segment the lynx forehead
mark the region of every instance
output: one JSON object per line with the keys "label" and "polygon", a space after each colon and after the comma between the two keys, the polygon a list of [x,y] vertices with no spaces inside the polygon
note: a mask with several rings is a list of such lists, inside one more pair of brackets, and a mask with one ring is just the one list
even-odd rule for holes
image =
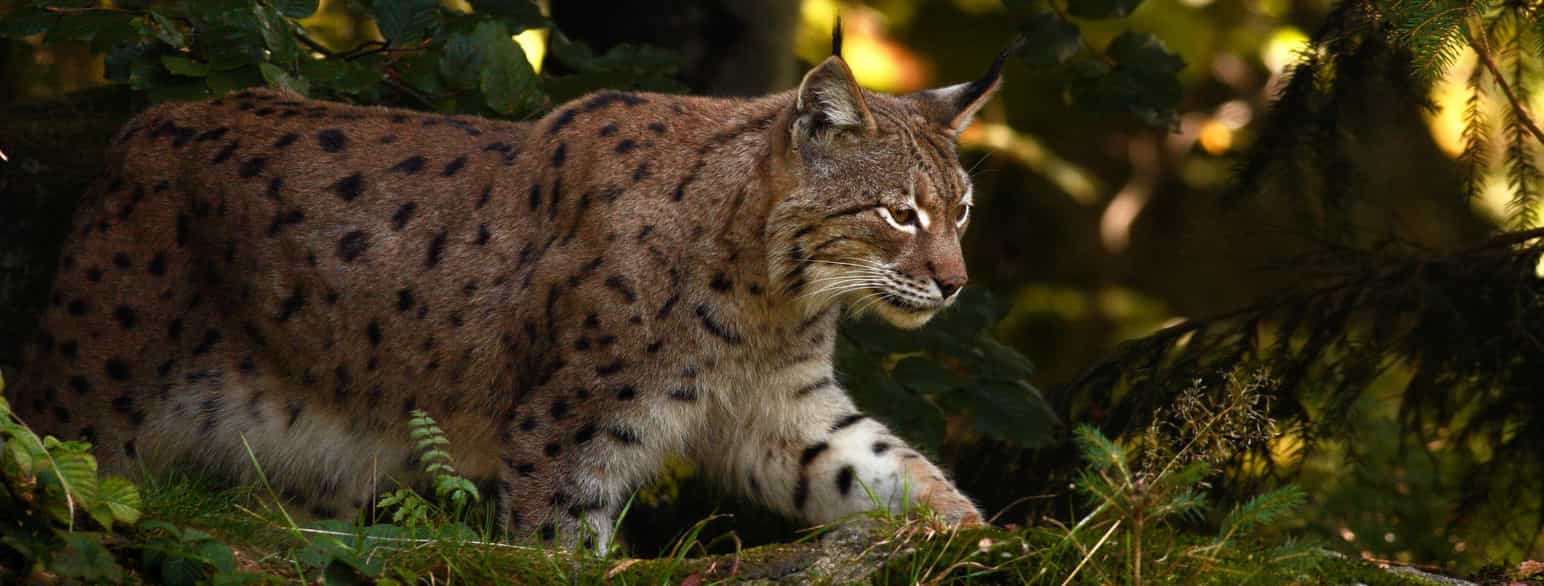
{"label": "lynx forehead", "polygon": [[603,546],[621,503],[673,453],[686,454],[726,487],[788,514],[819,523],[879,505],[899,510],[909,497],[960,523],[980,520],[975,508],[938,469],[883,426],[858,412],[831,370],[834,327],[842,311],[873,311],[901,327],[916,327],[953,301],[967,277],[958,242],[970,219],[971,187],[954,154],[954,138],[997,86],[1001,58],[980,81],[899,97],[862,92],[839,56],[812,69],[796,91],[747,101],[618,92],[597,94],[563,105],[538,122],[517,123],[326,103],[266,90],[245,91],[210,101],[160,105],[131,120],[115,138],[107,172],[80,203],[40,333],[25,355],[15,401],[28,419],[51,433],[92,439],[105,466],[127,473],[185,463],[252,480],[252,457],[292,505],[326,517],[356,510],[381,486],[414,480],[405,413],[424,408],[445,426],[459,469],[492,485],[503,525],[513,535]]}

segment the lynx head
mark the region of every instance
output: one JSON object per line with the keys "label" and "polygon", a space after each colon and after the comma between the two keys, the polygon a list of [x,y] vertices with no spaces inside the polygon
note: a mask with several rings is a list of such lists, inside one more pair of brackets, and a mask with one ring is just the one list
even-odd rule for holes
{"label": "lynx head", "polygon": [[972,195],[970,180],[955,154],[955,139],[998,87],[1005,51],[984,77],[975,81],[896,97],[862,91],[839,54],[830,57],[805,75],[788,113],[787,139],[780,152],[786,190],[772,209],[768,224],[771,262],[784,287],[812,311],[838,303],[856,312],[873,311],[900,328],[916,328],[953,302],[968,278],[959,240],[970,222]]}

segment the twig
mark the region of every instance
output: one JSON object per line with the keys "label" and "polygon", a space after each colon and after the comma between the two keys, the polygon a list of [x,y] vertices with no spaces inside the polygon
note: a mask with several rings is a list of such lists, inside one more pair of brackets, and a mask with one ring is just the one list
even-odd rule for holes
{"label": "twig", "polygon": [[44,11],[52,14],[69,15],[74,15],[95,12],[103,12],[125,14],[140,14],[140,12],[125,9],[102,7],[77,7],[73,8],[67,7],[44,7]]}
{"label": "twig", "polygon": [[1088,552],[1085,556],[1068,576],[1064,580],[1060,586],[1067,586],[1100,548],[1106,543],[1109,538],[1120,525],[1122,520],[1116,520],[1095,545]]}
{"label": "twig", "polygon": [[1470,45],[1475,51],[1479,60],[1491,74],[1497,84],[1502,90],[1518,119],[1540,143],[1544,143],[1544,132],[1536,123],[1532,115],[1491,58],[1487,49],[1488,43],[1484,32],[1480,31],[1478,36],[1471,36]]}
{"label": "twig", "polygon": [[296,39],[313,51],[321,54],[325,57],[330,58],[336,57],[337,53],[319,43],[297,29],[294,33]]}

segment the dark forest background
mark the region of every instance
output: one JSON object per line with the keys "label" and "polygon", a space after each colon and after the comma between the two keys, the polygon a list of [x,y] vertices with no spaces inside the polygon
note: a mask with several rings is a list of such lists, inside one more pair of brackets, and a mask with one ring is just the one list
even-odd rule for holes
{"label": "dark forest background", "polygon": [[[1085,506],[1067,488],[1080,464],[1069,430],[1088,423],[1115,437],[1135,438],[1187,388],[1239,372],[1268,372],[1269,413],[1281,434],[1233,457],[1208,492],[1221,501],[1289,482],[1307,491],[1309,503],[1282,532],[1355,555],[1469,569],[1544,556],[1544,311],[1540,239],[1538,77],[1544,38],[1537,2],[1318,0],[802,0],[672,0],[668,2],[389,0],[119,2],[11,0],[0,7],[0,278],[0,364],[12,364],[43,301],[71,204],[98,167],[109,135],[129,114],[157,100],[194,98],[258,84],[288,87],[314,97],[524,119],[592,89],[617,88],[738,96],[785,90],[829,51],[830,31],[839,12],[846,32],[845,55],[864,86],[894,93],[971,80],[1018,37],[1003,89],[961,139],[962,157],[974,177],[978,211],[965,243],[973,284],[963,305],[917,335],[859,322],[848,328],[842,348],[843,374],[861,402],[935,454],[1000,523],[1032,524]],[[688,470],[675,470],[629,519],[635,543],[647,544],[711,513]],[[740,511],[738,534],[750,541],[784,538],[788,529],[768,516]]]}

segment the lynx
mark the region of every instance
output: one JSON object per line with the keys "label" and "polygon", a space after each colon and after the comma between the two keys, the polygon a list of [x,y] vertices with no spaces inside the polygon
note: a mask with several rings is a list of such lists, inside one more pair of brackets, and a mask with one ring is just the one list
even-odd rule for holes
{"label": "lynx", "polygon": [[272,90],[245,90],[206,102],[161,104],[137,116],[114,136],[106,174],[80,202],[39,335],[22,360],[15,402],[27,420],[47,432],[92,440],[103,467],[127,473],[187,464],[250,480],[259,468],[292,505],[325,517],[359,509],[384,485],[414,477],[406,413],[422,408],[443,424],[458,469],[494,487],[500,524],[514,535],[604,548],[620,506],[674,454],[685,456],[724,487],[789,515],[818,524],[865,510],[923,504],[953,523],[980,523],[980,512],[935,466],[879,422],[858,412],[831,363],[837,323],[842,314],[869,310],[901,328],[917,328],[955,300],[967,277],[959,243],[972,207],[971,185],[954,152],[957,135],[1000,85],[1001,56],[981,80],[900,96],[862,91],[839,54],[810,70],[796,90],[755,99],[724,99],[639,93],[598,93],[567,103],[534,122],[512,122],[314,101]]}

